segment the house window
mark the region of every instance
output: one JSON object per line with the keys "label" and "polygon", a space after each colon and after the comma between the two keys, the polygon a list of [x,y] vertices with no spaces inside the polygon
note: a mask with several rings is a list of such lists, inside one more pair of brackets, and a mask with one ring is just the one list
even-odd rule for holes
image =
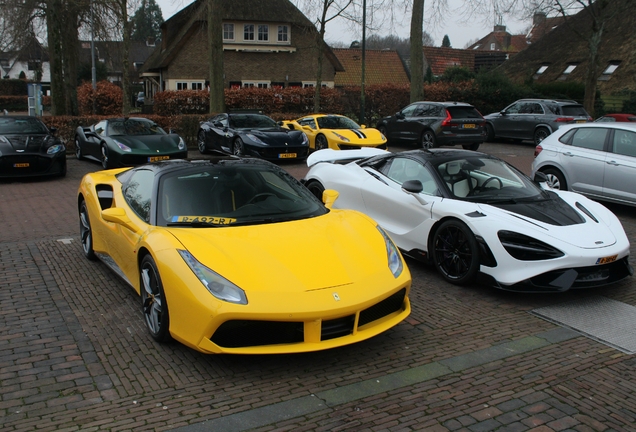
{"label": "house window", "polygon": [[202,90],[203,88],[203,82],[192,82],[191,85],[191,89],[194,90]]}
{"label": "house window", "polygon": [[542,65],[536,72],[536,75],[540,75],[544,73],[548,68],[550,66],[546,65]]}
{"label": "house window", "polygon": [[284,25],[280,26],[278,26],[278,42],[288,42],[289,40],[288,26]]}
{"label": "house window", "polygon": [[490,44],[490,50],[494,51],[496,47],[496,45],[494,42]]}
{"label": "house window", "polygon": [[242,81],[242,87],[245,88],[251,88],[255,87],[260,88],[269,88],[270,86],[270,81]]}
{"label": "house window", "polygon": [[269,26],[267,25],[258,25],[258,40],[261,41],[269,41]]}
{"label": "house window", "polygon": [[226,40],[234,40],[234,24],[229,24],[225,23],[227,24],[223,24],[223,39]]}
{"label": "house window", "polygon": [[611,61],[602,74],[598,79],[598,80],[605,81],[609,80],[614,72],[617,70],[620,64],[620,61]]}
{"label": "house window", "polygon": [[558,79],[559,80],[564,80],[575,70],[578,65],[579,64],[569,64]]}
{"label": "house window", "polygon": [[176,85],[177,90],[187,90],[188,87],[187,82],[177,82]]}
{"label": "house window", "polygon": [[244,27],[244,40],[248,41],[249,40],[255,40],[254,27],[256,27],[252,24],[245,24]]}

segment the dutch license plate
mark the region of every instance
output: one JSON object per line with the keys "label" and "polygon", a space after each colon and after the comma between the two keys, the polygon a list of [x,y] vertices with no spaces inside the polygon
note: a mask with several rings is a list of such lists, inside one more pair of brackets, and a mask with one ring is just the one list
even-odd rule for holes
{"label": "dutch license plate", "polygon": [[164,160],[168,160],[169,158],[169,156],[154,156],[152,157],[148,157],[148,162],[154,162]]}
{"label": "dutch license plate", "polygon": [[474,124],[463,124],[463,128],[466,129],[473,129],[477,126]]}
{"label": "dutch license plate", "polygon": [[283,154],[279,154],[279,158],[294,158],[298,155],[295,153],[281,153]]}
{"label": "dutch license plate", "polygon": [[30,166],[29,163],[16,163],[12,166],[15,168],[25,168]]}
{"label": "dutch license plate", "polygon": [[617,257],[617,255],[612,255],[614,256],[602,257],[604,258],[599,258],[596,263],[598,265],[607,264],[616,261]]}

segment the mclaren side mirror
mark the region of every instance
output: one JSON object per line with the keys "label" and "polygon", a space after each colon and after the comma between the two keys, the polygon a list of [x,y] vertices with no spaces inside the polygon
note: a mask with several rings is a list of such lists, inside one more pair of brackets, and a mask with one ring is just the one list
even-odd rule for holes
{"label": "mclaren side mirror", "polygon": [[423,188],[421,181],[417,180],[406,180],[402,185],[402,190],[413,197],[421,204],[426,206],[427,202],[419,193],[422,192]]}

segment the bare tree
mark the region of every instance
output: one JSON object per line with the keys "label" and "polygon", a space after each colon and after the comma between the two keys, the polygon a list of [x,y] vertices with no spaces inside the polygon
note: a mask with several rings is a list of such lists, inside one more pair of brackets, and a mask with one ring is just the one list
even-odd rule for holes
{"label": "bare tree", "polygon": [[207,0],[208,13],[207,17],[208,33],[209,57],[209,79],[210,83],[209,92],[209,104],[210,114],[221,112],[225,111],[224,92],[224,81],[223,76],[224,72],[223,59],[223,31],[222,18],[223,8],[220,0]]}

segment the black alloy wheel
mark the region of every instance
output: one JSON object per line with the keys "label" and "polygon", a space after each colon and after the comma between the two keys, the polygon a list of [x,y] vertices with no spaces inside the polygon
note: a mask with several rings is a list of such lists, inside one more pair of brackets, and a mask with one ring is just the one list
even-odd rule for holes
{"label": "black alloy wheel", "polygon": [[536,129],[534,133],[534,137],[533,137],[535,145],[539,145],[546,137],[550,135],[550,134],[549,130],[544,127],[540,127]]}
{"label": "black alloy wheel", "polygon": [[422,133],[421,140],[421,147],[424,149],[429,149],[437,147],[435,134],[430,130],[426,130]]}
{"label": "black alloy wheel", "polygon": [[79,210],[80,228],[80,239],[82,246],[83,252],[86,258],[90,260],[94,260],[97,258],[94,252],[93,247],[93,242],[92,231],[87,207],[86,203],[83,199],[80,204]]}
{"label": "black alloy wheel", "polygon": [[75,139],[75,153],[76,157],[78,160],[82,160],[84,158],[79,142],[79,137],[76,136]]}
{"label": "black alloy wheel", "polygon": [[232,154],[240,157],[244,155],[244,144],[241,138],[236,138],[232,145]]}
{"label": "black alloy wheel", "polygon": [[451,219],[442,223],[436,231],[433,240],[433,258],[434,264],[438,271],[448,282],[458,285],[464,285],[471,282],[479,268],[479,253],[477,241],[474,235],[464,223],[458,220]]}
{"label": "black alloy wheel", "polygon": [[204,131],[200,130],[197,137],[197,143],[198,149],[202,155],[208,153],[208,151],[205,139],[205,135]]}
{"label": "black alloy wheel", "polygon": [[101,148],[101,162],[103,169],[108,169],[112,168],[112,165],[109,158],[109,152],[107,147],[106,144],[102,143]]}
{"label": "black alloy wheel", "polygon": [[315,150],[320,150],[329,148],[328,142],[327,138],[324,135],[320,134],[316,136],[315,141]]}
{"label": "black alloy wheel", "polygon": [[169,331],[169,317],[168,308],[163,287],[159,273],[153,258],[148,253],[142,260],[140,267],[140,278],[142,309],[146,326],[152,338],[158,342],[166,342],[171,339]]}

